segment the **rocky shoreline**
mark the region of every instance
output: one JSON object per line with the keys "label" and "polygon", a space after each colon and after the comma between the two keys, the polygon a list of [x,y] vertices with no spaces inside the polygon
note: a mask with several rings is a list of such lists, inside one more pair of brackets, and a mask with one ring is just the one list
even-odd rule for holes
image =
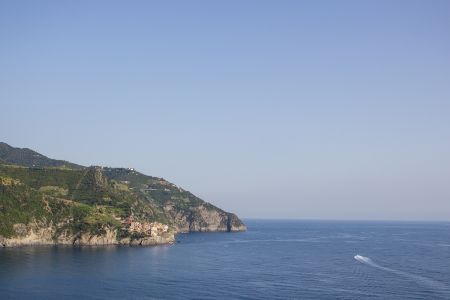
{"label": "rocky shoreline", "polygon": [[177,233],[201,232],[240,232],[248,230],[244,224],[235,225],[232,221],[233,215],[227,217],[227,222],[223,222],[221,218],[219,224],[217,220],[211,219],[211,224],[207,226],[201,226],[195,223],[181,226],[175,230],[164,224],[158,222],[144,223],[131,221],[129,222],[125,237],[120,237],[121,233],[116,229],[106,228],[102,228],[103,233],[97,234],[86,232],[71,233],[69,230],[58,230],[58,226],[51,224],[47,227],[37,223],[31,223],[27,225],[19,223],[14,225],[14,229],[16,236],[8,238],[0,236],[0,248],[5,247],[37,246],[44,245],[88,246],[106,246],[111,245],[134,246],[147,246],[166,245],[175,243]]}
{"label": "rocky shoreline", "polygon": [[157,222],[151,223],[147,223],[139,228],[139,222],[134,222],[134,227],[130,227],[129,236],[121,238],[117,229],[103,228],[101,234],[96,234],[85,232],[71,233],[67,230],[59,231],[56,226],[43,227],[36,223],[28,224],[15,224],[14,229],[17,235],[11,238],[7,238],[0,236],[0,247],[14,247],[23,246],[46,245],[61,245],[84,246],[122,245],[137,246],[148,246],[170,244],[175,243],[175,232],[166,225]]}

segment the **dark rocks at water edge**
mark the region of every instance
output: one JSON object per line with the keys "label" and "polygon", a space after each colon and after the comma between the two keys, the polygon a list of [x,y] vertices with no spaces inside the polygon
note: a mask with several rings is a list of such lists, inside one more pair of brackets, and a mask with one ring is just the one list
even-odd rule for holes
{"label": "dark rocks at water edge", "polygon": [[29,149],[15,148],[0,142],[0,246],[40,245],[57,244],[80,245],[153,245],[173,243],[178,232],[200,232],[219,231],[224,232],[245,231],[246,227],[237,216],[200,199],[191,193],[161,178],[144,175],[131,168],[86,167],[61,160],[54,160]]}

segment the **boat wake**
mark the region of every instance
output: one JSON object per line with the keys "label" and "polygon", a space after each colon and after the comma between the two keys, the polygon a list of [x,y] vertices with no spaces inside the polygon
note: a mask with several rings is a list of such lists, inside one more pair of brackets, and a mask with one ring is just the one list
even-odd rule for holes
{"label": "boat wake", "polygon": [[359,255],[355,255],[354,258],[356,260],[362,263],[364,263],[375,266],[377,264],[374,264],[370,258]]}
{"label": "boat wake", "polygon": [[446,294],[450,293],[450,287],[443,283],[418,275],[382,266],[376,263],[369,258],[358,254],[354,256],[354,259],[362,263],[375,268],[402,276],[414,281],[420,285],[424,285],[428,287],[441,292],[445,292]]}

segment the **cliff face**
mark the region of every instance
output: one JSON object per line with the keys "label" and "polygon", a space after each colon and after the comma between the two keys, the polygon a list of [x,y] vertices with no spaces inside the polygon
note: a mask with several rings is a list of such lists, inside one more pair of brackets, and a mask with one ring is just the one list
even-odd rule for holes
{"label": "cliff face", "polygon": [[104,228],[102,233],[81,232],[75,233],[66,230],[62,231],[58,230],[58,226],[52,224],[32,223],[27,225],[20,223],[13,226],[15,232],[14,236],[7,238],[0,236],[0,246],[9,247],[31,245],[92,245],[149,245],[170,244],[175,241],[175,236],[174,231],[168,228],[168,226],[160,223],[153,223],[149,224],[149,232],[138,232],[138,234],[133,234],[127,237],[120,237],[117,229],[109,228]]}
{"label": "cliff face", "polygon": [[174,226],[177,232],[211,232],[215,231],[228,232],[245,231],[246,229],[245,225],[233,214],[216,209],[212,209],[204,205],[201,205],[193,209],[187,211],[183,210],[178,210],[172,205],[168,205],[164,207],[164,213],[170,217],[169,218],[173,220]]}
{"label": "cliff face", "polygon": [[[87,167],[78,166],[72,169],[66,164],[62,167],[26,167],[12,164],[4,159],[0,163],[0,246],[34,245],[42,244],[97,245],[115,244],[132,245],[154,245],[174,242],[176,232],[209,231],[220,231],[224,232],[245,231],[246,227],[236,215],[222,210],[175,185],[161,178],[144,175],[132,169],[119,168]],[[14,161],[22,156],[14,149]],[[44,163],[56,162],[45,157]],[[24,154],[29,162],[29,148]],[[3,155],[8,160],[12,155]]]}

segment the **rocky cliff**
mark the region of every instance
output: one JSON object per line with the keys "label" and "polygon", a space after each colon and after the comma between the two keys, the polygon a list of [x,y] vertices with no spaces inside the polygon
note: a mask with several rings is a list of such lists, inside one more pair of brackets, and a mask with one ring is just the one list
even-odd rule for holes
{"label": "rocky cliff", "polygon": [[120,237],[117,229],[105,227],[101,233],[85,232],[72,232],[68,230],[60,231],[58,226],[51,224],[30,223],[26,225],[22,223],[13,224],[14,233],[11,237],[7,238],[0,236],[0,246],[7,247],[30,245],[51,245],[55,244],[64,245],[137,245],[141,246],[146,245],[172,244],[175,240],[175,232],[166,225],[155,222],[153,223],[143,223],[149,227],[148,232],[130,232],[131,234],[125,237]]}
{"label": "rocky cliff", "polygon": [[230,232],[245,231],[246,229],[245,225],[238,219],[236,215],[222,211],[213,207],[208,207],[208,205],[200,205],[188,211],[178,210],[173,204],[169,204],[164,207],[164,212],[170,219],[174,220],[173,225],[177,232],[212,232],[216,231],[225,232]]}
{"label": "rocky cliff", "polygon": [[[36,156],[41,166],[37,167],[28,167],[29,162],[36,163],[29,155],[36,153],[28,148],[22,155],[19,150],[8,145],[3,152],[0,162],[0,246],[36,245],[42,244],[99,245],[113,244],[122,245],[152,245],[173,243],[177,232],[210,231],[232,232],[246,230],[245,226],[236,215],[222,210],[175,185],[161,178],[144,175],[131,168],[84,167],[74,164],[74,169],[69,162],[52,160],[43,156]],[[24,157],[25,163],[21,163],[20,157]]]}

